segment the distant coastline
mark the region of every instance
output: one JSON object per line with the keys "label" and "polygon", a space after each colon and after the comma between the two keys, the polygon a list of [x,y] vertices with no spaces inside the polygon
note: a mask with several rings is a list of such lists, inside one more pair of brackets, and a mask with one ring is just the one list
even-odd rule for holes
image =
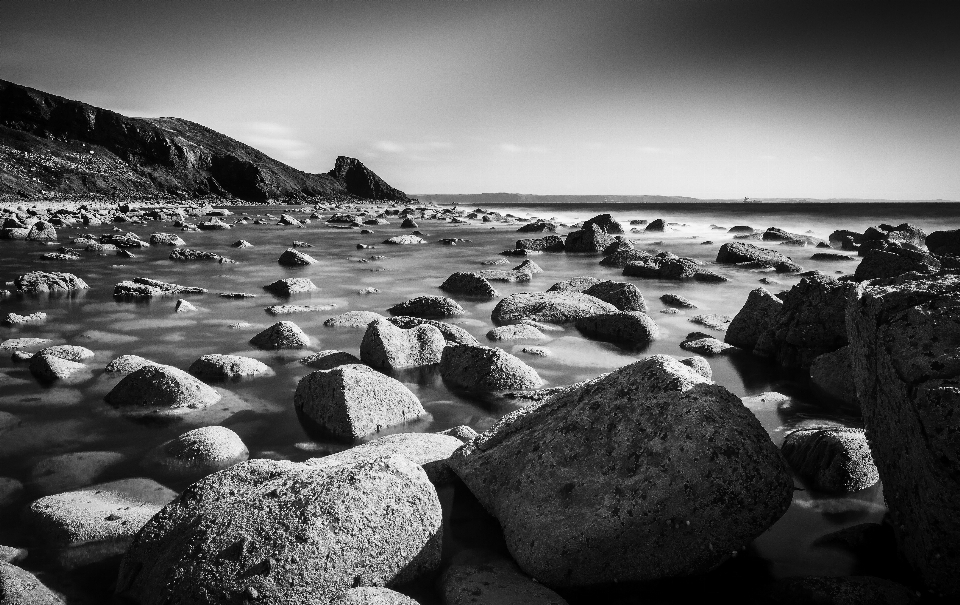
{"label": "distant coastline", "polygon": [[736,199],[707,199],[679,196],[645,195],[548,195],[505,193],[462,194],[435,194],[419,193],[410,195],[422,202],[432,202],[440,204],[493,205],[508,206],[512,205],[537,206],[571,205],[600,206],[613,204],[642,205],[711,204],[754,206],[766,204],[801,205],[852,205],[873,204],[886,206],[904,204],[960,204],[958,200],[933,199],[909,200],[850,198],[830,198],[826,199],[806,198],[758,198]]}

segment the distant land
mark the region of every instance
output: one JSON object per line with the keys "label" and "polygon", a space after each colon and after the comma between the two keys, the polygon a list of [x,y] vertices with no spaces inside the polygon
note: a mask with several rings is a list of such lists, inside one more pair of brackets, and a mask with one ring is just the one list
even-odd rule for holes
{"label": "distant land", "polygon": [[552,205],[575,204],[585,205],[628,204],[666,205],[675,204],[814,204],[879,204],[888,205],[905,204],[960,203],[955,200],[934,199],[930,200],[907,200],[844,198],[819,199],[813,198],[767,198],[707,199],[679,196],[647,195],[541,195],[497,192],[497,193],[463,194],[414,194],[415,198],[423,202],[442,204],[455,204],[464,206],[505,205]]}
{"label": "distant land", "polygon": [[340,196],[384,200],[408,200],[405,193],[392,187],[356,159],[340,156],[329,173],[311,174],[296,169],[230,137],[193,122],[177,118],[134,118],[0,79],[0,194],[31,198],[52,194],[125,196],[172,195],[182,197],[222,196],[257,203],[272,201],[293,201],[315,196]]}

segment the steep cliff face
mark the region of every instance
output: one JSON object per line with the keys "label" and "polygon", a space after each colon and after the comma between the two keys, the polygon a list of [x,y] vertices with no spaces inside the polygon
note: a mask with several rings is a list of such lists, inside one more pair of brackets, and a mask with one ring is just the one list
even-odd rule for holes
{"label": "steep cliff face", "polygon": [[252,202],[309,196],[351,194],[360,197],[405,200],[408,196],[388,185],[356,159],[339,157],[333,172],[315,175],[294,169],[241,142],[203,126],[179,118],[132,119],[117,113],[0,80],[0,192],[32,196],[48,190],[65,193],[173,194],[191,196],[211,194],[231,196]]}

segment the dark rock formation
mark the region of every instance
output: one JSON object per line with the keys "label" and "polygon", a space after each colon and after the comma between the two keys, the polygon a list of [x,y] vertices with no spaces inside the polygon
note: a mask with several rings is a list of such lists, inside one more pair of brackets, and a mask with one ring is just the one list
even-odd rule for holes
{"label": "dark rock formation", "polygon": [[597,298],[613,305],[622,311],[632,311],[647,312],[647,306],[640,290],[634,285],[626,282],[604,281],[585,289],[583,293]]}
{"label": "dark rock formation", "polygon": [[565,239],[558,236],[552,235],[543,238],[523,239],[517,240],[515,244],[515,248],[525,250],[538,251],[561,252],[565,250]]}
{"label": "dark rock formation", "polygon": [[535,370],[516,357],[501,349],[479,345],[451,345],[444,348],[440,364],[440,372],[445,382],[455,387],[472,391],[500,391],[512,389],[523,390],[536,389],[543,385],[543,381]]}
{"label": "dark rock formation", "polygon": [[749,293],[747,300],[742,308],[733,319],[728,327],[724,337],[724,342],[748,351],[753,351],[762,335],[775,324],[783,307],[784,302],[763,288],[757,288]]}
{"label": "dark rock formation", "polygon": [[850,406],[859,406],[853,376],[853,368],[850,347],[846,346],[835,351],[818,356],[812,362],[810,368],[811,381],[820,392],[828,397],[844,403]]}
{"label": "dark rock formation", "polygon": [[935,273],[941,269],[941,262],[936,256],[922,251],[913,249],[894,243],[883,243],[881,247],[877,247],[865,250],[866,246],[862,247],[863,257],[854,274],[854,278],[857,282],[871,279],[895,277],[908,272],[929,273]]}
{"label": "dark rock formation", "polygon": [[659,327],[646,313],[638,311],[622,311],[595,315],[578,319],[575,324],[578,330],[590,337],[637,346],[645,345],[659,337]]}
{"label": "dark rock formation", "polygon": [[614,238],[595,225],[589,225],[580,230],[569,233],[566,238],[564,244],[564,249],[567,252],[580,253],[590,253],[597,254],[603,252],[607,247],[615,242]]}
{"label": "dark rock formation", "polygon": [[621,234],[625,232],[621,224],[617,221],[609,214],[600,214],[584,222],[581,228],[585,230],[589,229],[591,226],[595,226],[604,232],[610,234]]}
{"label": "dark rock formation", "polygon": [[465,311],[457,302],[447,297],[427,295],[413,298],[393,306],[388,309],[391,314],[417,317],[439,319],[464,315]]}
{"label": "dark rock formation", "polygon": [[499,294],[493,287],[486,278],[477,273],[471,272],[457,272],[450,275],[439,287],[443,290],[452,294],[456,294],[481,298],[496,298]]}
{"label": "dark rock formation", "polygon": [[876,483],[880,479],[863,429],[829,426],[798,429],[787,434],[781,447],[784,457],[804,482],[814,489],[831,493],[845,493],[862,490]]}
{"label": "dark rock formation", "polygon": [[715,262],[728,264],[753,263],[762,267],[772,267],[778,272],[799,272],[803,269],[789,258],[778,252],[741,242],[729,242],[721,246]]}
{"label": "dark rock formation", "polygon": [[960,229],[956,230],[942,231],[934,231],[926,237],[925,243],[930,252],[940,255],[946,254],[960,256]]}

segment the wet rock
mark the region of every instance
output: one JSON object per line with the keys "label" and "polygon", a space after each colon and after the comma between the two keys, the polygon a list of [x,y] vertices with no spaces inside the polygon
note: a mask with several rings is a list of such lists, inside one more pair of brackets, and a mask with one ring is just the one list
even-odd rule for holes
{"label": "wet rock", "polygon": [[285,266],[302,266],[316,264],[320,262],[311,256],[292,248],[289,248],[282,253],[278,259],[278,264]]}
{"label": "wet rock", "polygon": [[774,227],[770,227],[760,236],[763,241],[779,242],[788,245],[804,246],[809,245],[816,245],[823,241],[818,238],[812,237],[808,235],[791,233],[779,228]]}
{"label": "wet rock", "polygon": [[197,223],[197,228],[202,231],[230,230],[232,226],[222,221],[216,217],[211,217],[209,220]]}
{"label": "wet rock", "polygon": [[253,244],[245,240],[240,239],[232,244],[231,243],[231,247],[236,248],[246,248],[253,247]]}
{"label": "wet rock", "polygon": [[440,285],[440,289],[450,293],[481,298],[495,298],[500,295],[489,282],[489,281],[477,273],[473,272],[456,272],[451,275]]}
{"label": "wet rock", "polygon": [[233,430],[220,426],[208,426],[191,430],[154,448],[147,453],[141,462],[141,467],[149,473],[181,480],[196,481],[208,475],[245,461],[249,458],[249,451],[239,436]]}
{"label": "wet rock", "polygon": [[476,431],[470,427],[465,425],[460,425],[443,431],[437,434],[451,436],[457,438],[463,443],[468,443],[473,441],[478,435]]}
{"label": "wet rock", "polygon": [[812,362],[810,368],[811,382],[822,392],[832,398],[852,406],[859,406],[853,378],[853,367],[849,346],[845,346],[836,351],[818,356]]}
{"label": "wet rock", "polygon": [[48,272],[35,271],[17,276],[14,280],[14,287],[17,292],[29,294],[64,292],[86,289],[90,287],[82,279],[70,273]]}
{"label": "wet rock", "polygon": [[418,317],[439,319],[464,315],[465,311],[457,302],[449,298],[441,296],[431,296],[427,295],[413,298],[388,308],[390,314]]}
{"label": "wet rock", "polygon": [[46,586],[33,574],[21,568],[6,562],[0,562],[0,602],[4,605],[65,605],[65,601],[61,597]]}
{"label": "wet rock", "polygon": [[659,337],[659,327],[647,314],[639,311],[622,311],[595,315],[578,319],[576,323],[576,328],[586,335],[591,337],[638,346],[646,345]]}
{"label": "wet rock", "polygon": [[540,220],[539,220],[526,224],[517,229],[518,232],[541,232],[546,231],[555,232],[557,228],[556,224],[551,222]]}
{"label": "wet rock", "polygon": [[15,326],[27,324],[34,324],[46,322],[47,314],[44,312],[37,312],[27,315],[22,315],[12,312],[7,314],[2,323],[7,326]]}
{"label": "wet rock", "polygon": [[0,477],[0,508],[5,508],[17,503],[22,497],[25,490],[23,484],[19,481],[15,479],[7,477]]}
{"label": "wet rock", "polygon": [[542,340],[548,338],[545,334],[533,326],[522,324],[513,324],[492,329],[487,332],[486,337],[492,341],[536,340]]}
{"label": "wet rock", "polygon": [[264,376],[272,376],[276,373],[268,366],[259,360],[247,357],[233,355],[207,354],[194,361],[188,369],[190,374],[207,381],[221,381]]}
{"label": "wet rock", "polygon": [[257,594],[256,603],[267,605],[314,602],[327,603],[356,587],[400,585],[432,573],[439,564],[441,537],[441,507],[434,488],[418,465],[398,456],[320,469],[286,461],[252,460],[214,474],[194,484],[144,527],[123,559],[117,583],[118,596],[146,605],[160,605],[174,600],[181,605],[201,605],[241,595]]}
{"label": "wet rock", "polygon": [[696,338],[685,340],[680,343],[680,347],[685,350],[701,355],[708,356],[717,356],[735,348],[732,346],[712,337]]}
{"label": "wet rock", "polygon": [[513,324],[528,320],[550,323],[571,323],[582,318],[619,311],[615,306],[589,295],[573,291],[559,291],[555,290],[542,293],[520,293],[509,295],[498,303],[492,313],[492,319],[495,325]]}
{"label": "wet rock", "polygon": [[666,222],[662,219],[655,219],[648,224],[645,228],[645,231],[650,232],[662,232],[666,231]]}
{"label": "wet rock", "polygon": [[171,366],[153,364],[145,365],[124,377],[105,397],[106,402],[116,407],[132,409],[141,409],[154,408],[162,410],[179,410],[200,409],[218,402],[222,397],[216,390],[185,372]]}
{"label": "wet rock", "polygon": [[957,396],[960,365],[955,343],[960,342],[960,276],[926,277],[907,275],[895,279],[861,284],[852,295],[847,312],[853,373],[868,439],[881,480],[900,552],[927,587],[936,593],[955,598],[960,595],[960,555],[954,546],[960,542],[960,447],[955,437],[958,429]]}
{"label": "wet rock", "polygon": [[32,375],[42,382],[53,382],[59,380],[65,380],[78,373],[88,369],[84,364],[68,360],[48,353],[41,352],[31,356],[29,368]]}
{"label": "wet rock", "polygon": [[515,272],[524,272],[532,274],[536,274],[544,272],[542,268],[531,260],[525,260],[512,269]]}
{"label": "wet rock", "polygon": [[697,308],[695,304],[685,297],[671,293],[668,293],[661,295],[660,300],[665,304],[673,307],[684,308]]}
{"label": "wet rock", "polygon": [[551,590],[522,573],[515,563],[509,559],[491,552],[476,550],[465,550],[456,554],[438,583],[443,601],[447,605],[567,605],[567,601]]}
{"label": "wet rock", "polygon": [[323,325],[328,327],[361,328],[366,328],[370,322],[385,318],[381,315],[371,311],[349,311],[339,315],[326,319]]}
{"label": "wet rock", "polygon": [[724,342],[748,351],[753,351],[762,335],[775,325],[783,308],[783,302],[764,288],[758,288],[750,292],[744,305],[728,326],[724,338]]}
{"label": "wet rock", "polygon": [[102,476],[124,462],[126,458],[123,454],[107,451],[88,451],[65,454],[44,458],[31,469],[29,485],[30,490],[39,495],[50,495],[88,486],[94,483]]}
{"label": "wet rock", "polygon": [[300,380],[295,393],[294,404],[298,414],[320,433],[347,441],[356,440],[386,428],[404,424],[424,416],[426,412],[415,395],[400,382],[363,365],[343,365],[330,370],[315,371]]}
{"label": "wet rock", "polygon": [[571,279],[553,284],[546,292],[581,292],[602,281],[597,278],[586,276],[579,276]]}
{"label": "wet rock", "polygon": [[612,304],[621,311],[632,311],[647,312],[647,307],[641,292],[635,285],[625,282],[603,281],[586,288],[583,293],[597,298],[602,301]]}
{"label": "wet rock", "polygon": [[262,288],[278,296],[290,296],[294,294],[309,292],[318,290],[318,287],[308,278],[285,278],[274,281]]}
{"label": "wet rock", "polygon": [[722,245],[717,255],[716,262],[724,264],[752,263],[759,266],[773,268],[777,272],[801,272],[803,268],[786,256],[778,252],[741,242],[729,242]]}
{"label": "wet rock", "polygon": [[399,245],[408,245],[425,244],[427,241],[415,235],[402,235],[389,238],[383,241],[384,244]]}
{"label": "wet rock", "polygon": [[649,580],[689,575],[712,569],[754,540],[789,508],[794,486],[781,456],[759,422],[737,397],[670,357],[655,355],[503,417],[494,427],[454,453],[450,465],[488,511],[499,520],[511,555],[526,573],[547,584],[561,586]]}
{"label": "wet rock", "polygon": [[617,221],[609,214],[600,214],[588,220],[583,223],[582,229],[588,229],[592,226],[595,226],[605,233],[614,234],[621,234],[625,232],[621,224]]}
{"label": "wet rock", "polygon": [[277,224],[285,226],[291,226],[300,228],[304,228],[304,224],[299,220],[293,216],[289,214],[281,214],[280,218]]}
{"label": "wet rock", "polygon": [[855,257],[847,255],[835,253],[816,253],[811,256],[812,260],[828,262],[839,262],[855,260]]}
{"label": "wet rock", "polygon": [[469,345],[453,344],[446,347],[443,351],[440,363],[440,374],[445,382],[457,388],[475,391],[501,391],[511,389],[538,389],[544,382],[535,370],[516,357],[501,349],[479,345]]}
{"label": "wet rock", "polygon": [[400,227],[406,229],[416,229],[420,226],[414,220],[410,218],[406,218],[401,222]]}
{"label": "wet rock", "polygon": [[619,250],[610,254],[600,261],[599,265],[623,268],[629,263],[636,261],[648,261],[656,255],[643,250],[627,249],[624,250]]}
{"label": "wet rock", "polygon": [[310,339],[296,323],[288,321],[280,321],[259,333],[248,342],[259,349],[269,350],[290,349],[302,348],[310,346]]}
{"label": "wet rock", "polygon": [[914,605],[920,601],[915,592],[906,586],[888,580],[870,576],[840,576],[836,577],[796,577],[779,580],[766,590],[761,602],[773,605]]}
{"label": "wet rock", "polygon": [[303,365],[319,370],[328,370],[342,365],[357,364],[362,363],[356,356],[342,351],[332,350],[325,350],[302,358],[298,361]]}
{"label": "wet rock", "polygon": [[123,355],[108,363],[104,370],[106,373],[116,373],[129,374],[147,365],[152,365],[155,363],[138,355]]}
{"label": "wet rock", "polygon": [[739,226],[733,226],[726,232],[736,234],[753,234],[755,231],[755,229],[749,226],[737,225]]}
{"label": "wet rock", "polygon": [[565,242],[564,238],[554,235],[541,238],[521,239],[516,241],[515,248],[521,250],[526,250],[538,252],[561,252],[565,250]]}
{"label": "wet rock", "polygon": [[114,288],[114,298],[145,298],[186,294],[198,294],[207,292],[205,288],[184,286],[177,284],[164,282],[147,278],[137,277],[132,280],[120,282]]}
{"label": "wet rock", "polygon": [[442,351],[447,342],[439,329],[430,325],[420,325],[407,329],[400,328],[385,319],[378,319],[368,325],[360,346],[360,358],[363,363],[382,371],[394,371],[399,369],[420,367],[439,363]]}
{"label": "wet rock", "polygon": [[955,230],[935,231],[927,236],[925,240],[926,247],[933,253],[939,255],[949,255],[960,256],[960,229]]}
{"label": "wet rock", "polygon": [[418,605],[417,601],[401,593],[382,587],[359,587],[349,589],[342,595],[331,601],[331,605]]}
{"label": "wet rock", "polygon": [[863,257],[854,274],[854,279],[859,282],[871,279],[895,277],[910,272],[926,273],[930,274],[935,273],[941,269],[941,262],[937,257],[925,252],[911,249],[895,244],[884,244],[883,248],[877,248],[865,251]]}
{"label": "wet rock", "polygon": [[401,328],[408,329],[420,325],[429,325],[438,329],[443,335],[446,341],[461,344],[479,344],[476,338],[464,329],[458,326],[436,320],[407,316],[395,316],[387,318],[387,321]]}
{"label": "wet rock", "polygon": [[332,455],[307,460],[304,464],[318,468],[329,468],[342,464],[353,464],[361,461],[398,455],[422,466],[431,482],[438,485],[449,483],[452,478],[452,473],[448,464],[448,459],[464,442],[457,437],[432,433],[400,433],[385,436]]}
{"label": "wet rock", "polygon": [[336,308],[337,304],[318,304],[316,305],[273,305],[265,308],[264,311],[272,316],[281,315],[305,313],[310,313],[330,310]]}
{"label": "wet rock", "polygon": [[169,260],[180,261],[221,261],[225,259],[220,255],[212,252],[186,248],[176,248],[169,256]]}
{"label": "wet rock", "polygon": [[864,233],[862,237],[864,242],[871,241],[882,241],[901,244],[906,244],[918,248],[925,246],[926,233],[921,228],[906,223],[897,226],[883,225],[868,228]]}
{"label": "wet rock", "polygon": [[712,314],[701,314],[690,318],[690,322],[705,326],[714,330],[723,331],[727,330],[732,321],[731,317],[726,315]]}
{"label": "wet rock", "polygon": [[781,448],[784,457],[802,480],[814,489],[831,493],[845,493],[862,490],[878,482],[879,478],[863,429],[830,426],[795,430],[787,434]]}
{"label": "wet rock", "polygon": [[714,282],[727,280],[725,278],[704,268],[698,261],[688,258],[679,257],[670,253],[661,253],[644,259],[627,262],[623,269],[623,275],[637,277],[656,279],[675,280],[693,279],[697,281]]}
{"label": "wet rock", "polygon": [[574,231],[567,235],[564,244],[564,251],[574,253],[589,253],[598,254],[602,252],[610,245],[614,242],[614,238],[595,225],[586,226],[580,230]]}
{"label": "wet rock", "polygon": [[155,233],[150,235],[149,242],[152,245],[184,246],[187,243],[181,238],[175,234],[163,233]]}
{"label": "wet rock", "polygon": [[45,221],[36,221],[30,228],[26,237],[27,240],[36,241],[51,241],[57,239],[57,232],[53,225]]}

